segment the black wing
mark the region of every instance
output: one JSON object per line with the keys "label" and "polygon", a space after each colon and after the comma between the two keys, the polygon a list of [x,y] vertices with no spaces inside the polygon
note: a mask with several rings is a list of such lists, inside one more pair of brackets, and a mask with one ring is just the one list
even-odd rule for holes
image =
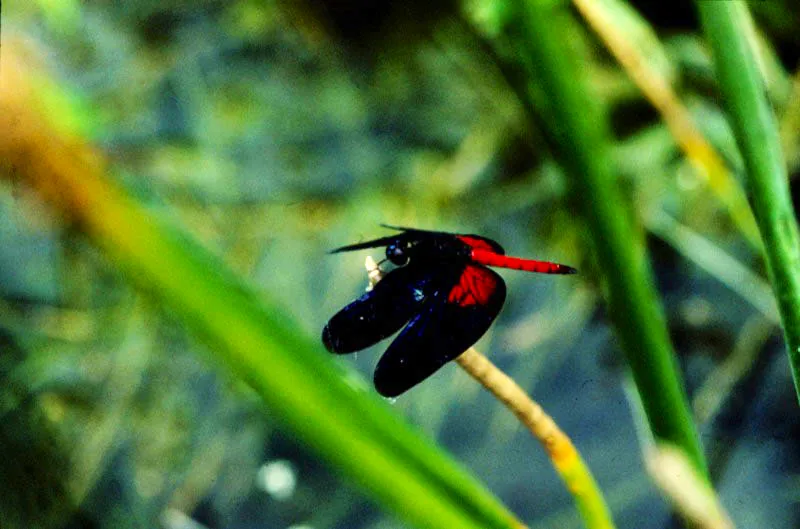
{"label": "black wing", "polygon": [[417,314],[389,347],[378,363],[374,377],[376,389],[384,396],[393,397],[406,391],[432,374],[449,361],[457,357],[476,342],[488,329],[502,307],[506,294],[505,284],[498,274],[480,265],[469,264],[462,268],[441,276],[431,294],[426,298]]}
{"label": "black wing", "polygon": [[425,271],[411,266],[407,266],[390,271],[373,289],[345,307],[329,320],[322,333],[322,341],[329,351],[339,354],[351,353],[368,347],[389,336],[397,331],[420,310],[420,306],[430,278],[426,277]]}
{"label": "black wing", "polygon": [[364,249],[389,246],[388,245],[409,239],[410,237],[404,233],[399,235],[394,235],[368,241],[363,242],[340,247],[330,251],[331,254],[335,253],[346,252]]}

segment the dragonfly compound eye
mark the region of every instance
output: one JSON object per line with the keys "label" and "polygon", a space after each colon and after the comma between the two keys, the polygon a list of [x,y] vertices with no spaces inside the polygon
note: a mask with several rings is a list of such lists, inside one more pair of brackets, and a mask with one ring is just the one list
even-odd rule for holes
{"label": "dragonfly compound eye", "polygon": [[388,260],[394,264],[398,266],[403,266],[407,264],[409,260],[409,256],[407,252],[405,247],[395,244],[390,244],[386,249],[386,255]]}

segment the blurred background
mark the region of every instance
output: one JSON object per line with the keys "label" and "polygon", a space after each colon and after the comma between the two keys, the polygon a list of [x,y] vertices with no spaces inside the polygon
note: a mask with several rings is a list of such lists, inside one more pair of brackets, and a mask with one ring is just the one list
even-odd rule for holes
{"label": "blurred background", "polygon": [[[330,248],[388,234],[379,223],[483,235],[495,239],[512,255],[557,261],[580,268],[580,276],[551,277],[501,271],[510,291],[504,311],[478,347],[533,395],[573,439],[605,492],[619,528],[661,529],[679,526],[643,470],[641,417],[604,309],[585,234],[572,203],[568,178],[553,157],[549,139],[517,95],[513,77],[486,38],[499,14],[491,2],[410,2],[230,0],[141,0],[128,2],[40,0],[2,6],[2,39],[25,39],[57,82],[52,105],[109,157],[116,177],[150,206],[179,223],[272,298],[311,335],[365,288],[364,254],[326,255]],[[248,529],[403,528],[274,423],[248,388],[221,375],[170,313],[133,289],[78,231],[58,219],[24,185],[0,179],[0,527]],[[612,124],[618,170],[636,219],[640,219],[702,440],[722,501],[740,528],[797,527],[800,522],[800,419],[775,308],[760,255],[712,190],[707,177],[686,159],[662,118],[578,14],[571,41]],[[581,528],[572,503],[540,447],[503,407],[452,364],[392,404],[395,409],[467,467],[532,528]],[[741,162],[721,109],[710,57],[691,2],[614,4],[614,20],[639,35],[651,67],[670,81],[695,122],[730,167],[734,183],[741,180]],[[751,2],[767,88],[778,118],[791,175],[800,169],[800,6],[788,0]],[[384,343],[344,358],[369,380]]]}

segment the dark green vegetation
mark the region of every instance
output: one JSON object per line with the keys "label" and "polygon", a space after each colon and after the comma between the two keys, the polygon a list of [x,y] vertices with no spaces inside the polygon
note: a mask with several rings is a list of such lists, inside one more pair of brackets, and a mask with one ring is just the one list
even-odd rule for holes
{"label": "dark green vegetation", "polygon": [[[121,251],[97,252],[98,237],[54,217],[22,179],[3,179],[0,206],[0,385],[3,521],[25,527],[177,527],[184,514],[209,527],[401,527],[403,522],[370,504],[364,490],[418,522],[404,501],[441,516],[496,519],[500,511],[468,481],[435,474],[449,465],[425,445],[400,450],[391,443],[415,438],[394,424],[370,440],[353,431],[389,410],[432,437],[530,527],[580,527],[579,518],[541,450],[498,405],[452,365],[390,406],[334,400],[348,391],[340,379],[323,388],[331,361],[317,341],[323,322],[366,284],[361,255],[327,257],[330,247],[382,235],[378,222],[484,234],[501,242],[510,253],[575,264],[582,273],[567,280],[504,272],[511,294],[497,325],[479,347],[534,395],[571,436],[600,483],[619,527],[667,528],[669,511],[642,470],[639,453],[648,420],[659,437],[694,442],[687,415],[673,407],[682,400],[669,366],[679,366],[713,481],[733,519],[752,527],[796,527],[797,405],[762,256],[679,148],[663,121],[574,12],[560,23],[541,27],[532,2],[529,27],[505,3],[469,2],[462,11],[446,3],[406,3],[403,10],[350,2],[343,11],[309,2],[160,2],[24,4],[3,9],[3,39],[24,35],[55,83],[44,96],[48,113],[66,131],[79,131],[109,157],[115,177],[154,214],[181,226],[263,292],[264,305],[253,305],[237,280],[204,261],[182,269],[197,253],[142,252],[137,261]],[[727,123],[721,100],[746,109],[736,66],[721,75],[721,92],[692,5],[615,21],[641,24],[648,62],[671,81],[697,123],[731,168],[735,184],[769,164],[742,135],[747,112]],[[790,177],[800,168],[797,7],[777,1],[752,3],[761,37],[760,62]],[[263,334],[274,347],[262,355],[231,357],[219,335],[242,339],[248,318],[267,306]],[[287,497],[263,491],[259,479],[279,475],[284,460],[295,470],[296,486]],[[326,366],[280,380],[270,368],[311,365],[317,353]],[[369,375],[378,355],[367,352],[337,363]],[[619,345],[624,346],[636,380],[651,390],[666,382],[667,393],[634,392]],[[563,91],[573,78],[561,71],[558,52],[572,62],[576,93]],[[771,268],[780,293],[794,271]],[[363,462],[338,450],[363,442]],[[777,205],[764,199],[758,217],[763,222]],[[397,473],[383,449],[417,477]],[[134,235],[145,223],[108,226]],[[624,239],[602,240],[607,223]],[[745,27],[719,27],[718,40]],[[706,13],[708,38],[714,38],[714,15]],[[224,357],[235,376],[221,368],[215,357]],[[131,287],[129,280],[152,289],[149,295]],[[793,293],[780,306],[795,311]],[[778,192],[781,216],[789,200]],[[618,341],[608,322],[620,325]],[[459,513],[440,506],[465,505]]]}

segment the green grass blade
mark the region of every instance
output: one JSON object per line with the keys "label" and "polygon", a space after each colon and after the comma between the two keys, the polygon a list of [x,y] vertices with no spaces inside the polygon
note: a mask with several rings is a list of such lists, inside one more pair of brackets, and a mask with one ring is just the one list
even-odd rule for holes
{"label": "green grass blade", "polygon": [[286,318],[283,309],[250,288],[224,264],[181,231],[150,212],[107,178],[105,165],[99,154],[77,137],[58,132],[36,101],[38,83],[32,80],[10,49],[3,48],[3,76],[0,80],[0,176],[14,175],[35,187],[45,199],[83,230],[135,284],[183,319],[188,328],[210,345],[212,356],[227,366],[232,374],[250,384],[272,412],[298,438],[387,507],[416,526],[425,528],[516,529],[523,527],[503,505],[458,464],[399,419],[394,411],[371,390],[345,374],[317,340],[305,336],[296,324]]}
{"label": "green grass blade", "polygon": [[524,16],[527,62],[532,78],[542,87],[536,103],[544,107],[545,118],[560,155],[574,182],[574,194],[590,232],[599,269],[602,273],[609,311],[635,380],[651,430],[658,439],[671,442],[683,449],[702,474],[707,475],[705,460],[692,422],[663,315],[653,284],[652,275],[643,244],[643,234],[634,227],[628,203],[618,187],[611,155],[610,137],[605,118],[588,89],[584,72],[568,45],[572,22],[564,2],[528,0],[525,4]]}
{"label": "green grass blade", "polygon": [[765,93],[765,88],[746,35],[747,4],[735,0],[725,1],[697,1],[704,31],[712,47],[720,88],[723,94],[736,138],[747,168],[749,188],[758,225],[763,238],[768,274],[778,301],[795,388],[800,400],[800,239],[794,210],[789,192],[787,172],[775,118]]}

